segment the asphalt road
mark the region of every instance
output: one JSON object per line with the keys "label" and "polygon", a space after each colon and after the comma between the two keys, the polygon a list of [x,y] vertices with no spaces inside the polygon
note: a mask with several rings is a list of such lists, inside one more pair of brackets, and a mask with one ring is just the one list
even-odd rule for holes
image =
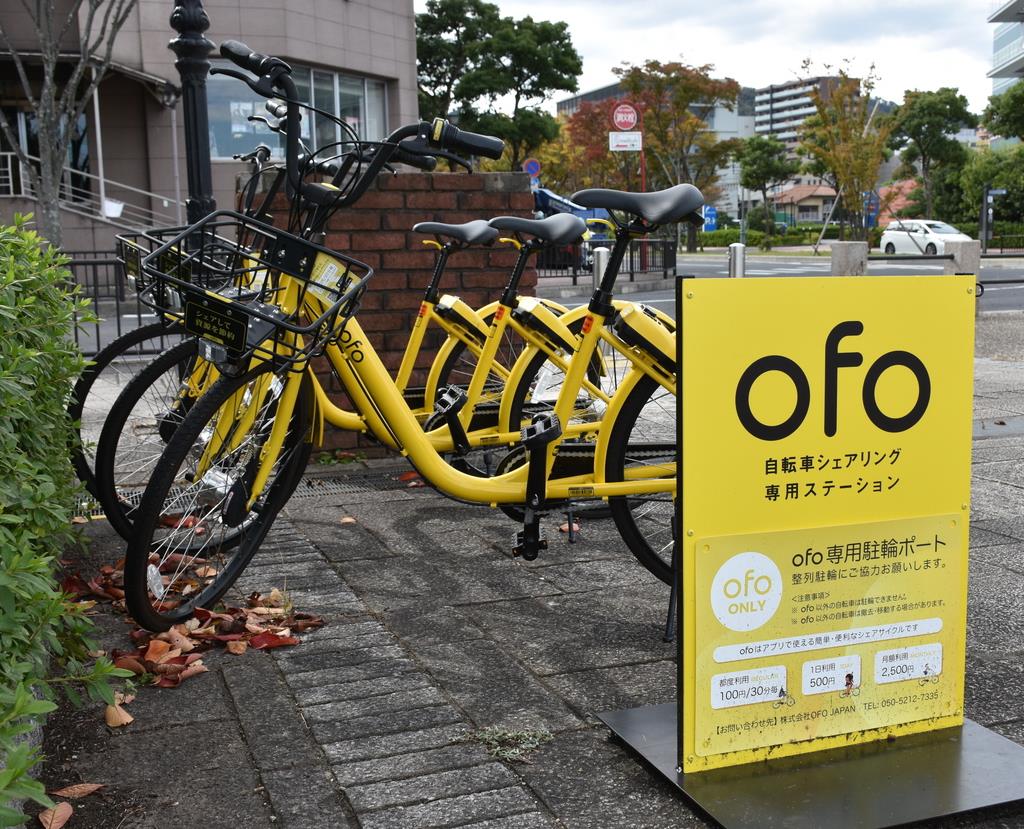
{"label": "asphalt road", "polygon": [[[980,301],[982,311],[1003,310],[1024,310],[1024,260],[988,264],[983,260],[980,279],[986,286]],[[753,257],[747,256],[746,276],[753,278],[771,276],[829,276],[831,266],[829,258],[813,259],[806,257]],[[723,256],[686,256],[679,259],[679,273],[703,277],[727,276],[727,266]],[[911,264],[884,262],[869,262],[869,273],[875,275],[942,275],[943,264]],[[655,306],[674,315],[674,290],[670,290],[631,293],[626,298]],[[1022,284],[996,284],[1007,280],[1021,280]]]}

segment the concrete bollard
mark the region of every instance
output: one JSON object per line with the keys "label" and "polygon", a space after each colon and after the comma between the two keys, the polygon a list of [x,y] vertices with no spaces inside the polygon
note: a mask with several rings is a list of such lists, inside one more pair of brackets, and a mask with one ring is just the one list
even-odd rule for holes
{"label": "concrete bollard", "polygon": [[831,276],[842,276],[867,275],[867,260],[869,249],[867,242],[836,242],[831,244]]}
{"label": "concrete bollard", "polygon": [[944,252],[954,256],[952,261],[947,260],[943,262],[945,275],[960,274],[970,274],[978,276],[980,272],[980,260],[981,250],[979,241],[973,240],[971,241],[954,241],[946,242],[944,246]]}

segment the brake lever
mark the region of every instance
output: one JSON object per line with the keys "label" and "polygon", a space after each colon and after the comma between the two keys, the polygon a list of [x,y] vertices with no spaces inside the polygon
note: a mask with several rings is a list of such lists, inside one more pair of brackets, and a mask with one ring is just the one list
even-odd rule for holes
{"label": "brake lever", "polygon": [[431,146],[427,141],[425,135],[420,135],[415,138],[401,141],[398,146],[410,153],[424,155],[428,155],[438,158],[443,158],[453,163],[461,166],[465,168],[467,172],[472,172],[472,167],[469,161],[446,150],[439,149]]}

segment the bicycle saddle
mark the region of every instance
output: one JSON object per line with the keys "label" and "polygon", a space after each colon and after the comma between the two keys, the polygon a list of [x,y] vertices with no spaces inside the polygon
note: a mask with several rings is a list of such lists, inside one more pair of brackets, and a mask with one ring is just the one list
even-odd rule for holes
{"label": "bicycle saddle", "polygon": [[492,243],[499,233],[484,220],[475,220],[466,223],[458,224],[451,224],[435,222],[424,222],[418,223],[412,227],[413,232],[449,237],[468,245]]}
{"label": "bicycle saddle", "polygon": [[562,213],[540,220],[532,220],[509,216],[500,216],[490,220],[489,225],[496,229],[529,235],[553,244],[567,244],[577,241],[586,230],[586,226],[582,219],[572,215]]}
{"label": "bicycle saddle", "polygon": [[704,197],[694,185],[684,183],[660,191],[637,193],[598,188],[581,190],[571,195],[571,201],[583,207],[624,211],[640,217],[650,224],[659,225],[678,222],[691,216],[704,205]]}

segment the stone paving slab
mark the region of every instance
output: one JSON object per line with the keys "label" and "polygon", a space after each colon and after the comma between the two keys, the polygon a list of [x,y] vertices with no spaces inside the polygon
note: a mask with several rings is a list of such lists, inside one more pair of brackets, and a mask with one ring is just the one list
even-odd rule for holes
{"label": "stone paving slab", "polygon": [[[143,689],[133,708],[137,723],[112,733],[97,720],[84,728],[104,750],[76,757],[77,774],[136,792],[141,808],[120,824],[124,827],[273,827],[391,829],[458,826],[479,829],[661,829],[709,825],[679,795],[614,739],[593,715],[606,709],[670,701],[675,695],[676,646],[661,639],[669,590],[633,561],[608,524],[585,517],[578,544],[550,527],[551,548],[532,564],[512,560],[507,547],[514,525],[500,513],[449,502],[428,489],[393,489],[386,492],[356,491],[291,501],[234,592],[235,602],[250,592],[285,587],[299,608],[326,616],[327,627],[304,635],[300,646],[239,655],[207,654],[210,671],[170,691]],[[1021,435],[998,436],[993,425],[975,445],[965,713],[1024,744],[1024,443]],[[1024,412],[1024,342],[1012,363],[989,358],[1007,351],[982,317],[976,366],[977,411]],[[483,728],[545,730],[552,736],[523,763],[504,762],[489,755],[477,733]],[[933,824],[944,827],[1024,827],[1024,805]],[[95,551],[116,560],[123,547],[101,522],[94,522]],[[126,647],[125,625],[106,619],[100,626],[104,648]],[[396,477],[402,464],[369,462],[361,470]]]}

